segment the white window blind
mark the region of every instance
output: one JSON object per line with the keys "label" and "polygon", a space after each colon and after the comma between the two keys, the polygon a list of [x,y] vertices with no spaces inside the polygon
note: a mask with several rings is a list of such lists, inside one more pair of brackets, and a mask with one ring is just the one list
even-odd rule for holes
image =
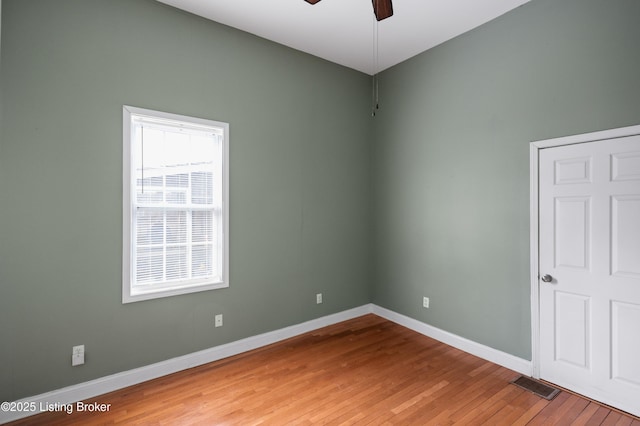
{"label": "white window blind", "polygon": [[128,298],[164,295],[163,292],[184,293],[186,289],[197,289],[202,286],[225,286],[227,234],[225,204],[225,126],[205,125],[201,123],[176,119],[173,115],[166,114],[158,115],[148,111],[132,112],[125,108],[129,117],[130,151],[130,211],[129,279]]}

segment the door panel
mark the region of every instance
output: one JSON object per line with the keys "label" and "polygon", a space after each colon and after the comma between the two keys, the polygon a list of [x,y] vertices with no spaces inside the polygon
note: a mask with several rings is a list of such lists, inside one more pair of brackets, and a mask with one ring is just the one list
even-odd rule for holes
{"label": "door panel", "polygon": [[640,180],[640,152],[628,152],[624,153],[620,153],[612,154],[612,181],[636,180]]}
{"label": "door panel", "polygon": [[555,161],[555,184],[557,185],[581,183],[591,183],[591,160],[588,156],[584,158],[572,158]]}
{"label": "door panel", "polygon": [[612,378],[623,381],[640,389],[640,347],[637,343],[639,331],[636,324],[640,324],[640,305],[620,302],[612,302],[612,309]]}
{"label": "door panel", "polygon": [[539,282],[540,352],[540,372],[541,378],[636,414],[640,416],[640,135],[607,140],[540,149],[539,156],[539,274],[553,276],[550,282]]}
{"label": "door panel", "polygon": [[555,239],[555,266],[588,269],[589,267],[590,230],[591,226],[590,219],[590,197],[559,197],[555,199],[554,231]]}
{"label": "door panel", "polygon": [[590,309],[590,298],[586,296],[562,292],[555,292],[555,345],[556,351],[555,356],[555,360],[572,366],[586,369],[590,369],[590,350],[591,346],[590,337],[592,333],[590,323],[591,314]]}
{"label": "door panel", "polygon": [[614,275],[621,275],[640,279],[640,195],[633,195],[629,196],[612,196],[612,271]]}

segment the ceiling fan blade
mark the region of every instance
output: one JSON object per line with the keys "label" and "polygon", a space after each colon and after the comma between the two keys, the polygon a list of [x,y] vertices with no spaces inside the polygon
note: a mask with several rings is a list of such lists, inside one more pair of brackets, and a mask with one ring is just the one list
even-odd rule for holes
{"label": "ceiling fan blade", "polygon": [[393,15],[392,0],[372,0],[374,11],[377,21],[383,20]]}
{"label": "ceiling fan blade", "polygon": [[[393,14],[392,0],[372,0],[373,7],[374,11],[377,21],[383,20],[392,16]],[[321,0],[304,0],[308,3],[313,5],[319,2]]]}

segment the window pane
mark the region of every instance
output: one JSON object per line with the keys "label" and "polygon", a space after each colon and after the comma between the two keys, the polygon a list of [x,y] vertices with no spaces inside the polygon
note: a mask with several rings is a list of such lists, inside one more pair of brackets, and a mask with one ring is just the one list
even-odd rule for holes
{"label": "window pane", "polygon": [[189,177],[187,173],[181,173],[179,174],[168,174],[166,177],[166,186],[173,188],[187,188],[189,184]]}
{"label": "window pane", "polygon": [[162,211],[143,209],[138,209],[137,214],[137,220],[136,224],[137,230],[137,242],[138,246],[157,245],[163,244],[164,238],[164,216]]}
{"label": "window pane", "polygon": [[210,242],[214,241],[213,218],[213,211],[194,211],[192,214],[192,240],[194,243],[203,242]]}
{"label": "window pane", "polygon": [[152,190],[156,189],[163,186],[162,176],[144,176],[144,179],[142,173],[140,173],[137,182],[137,186],[141,188],[148,188]]}
{"label": "window pane", "polygon": [[191,174],[192,180],[192,203],[197,204],[213,204],[213,172],[194,172]]}
{"label": "window pane", "polygon": [[166,279],[171,280],[188,279],[187,260],[187,248],[184,246],[169,246],[166,251],[167,255],[166,264]]}
{"label": "window pane", "polygon": [[167,199],[166,200],[168,204],[178,204],[176,205],[186,204],[187,199],[186,192],[184,191],[167,191],[166,195]]}
{"label": "window pane", "polygon": [[137,200],[139,203],[152,204],[161,204],[163,201],[163,192],[155,190],[151,187],[144,187],[146,188],[139,187],[137,193]]}
{"label": "window pane", "polygon": [[212,276],[214,268],[213,259],[213,249],[211,244],[207,244],[205,245],[194,245],[192,249],[192,271],[193,277],[201,277]]}
{"label": "window pane", "polygon": [[187,213],[183,211],[168,211],[166,214],[166,243],[168,244],[187,243]]}
{"label": "window pane", "polygon": [[137,252],[136,267],[136,280],[138,284],[147,284],[157,282],[161,282],[163,279],[163,251],[162,247],[150,247],[146,248],[138,248]]}

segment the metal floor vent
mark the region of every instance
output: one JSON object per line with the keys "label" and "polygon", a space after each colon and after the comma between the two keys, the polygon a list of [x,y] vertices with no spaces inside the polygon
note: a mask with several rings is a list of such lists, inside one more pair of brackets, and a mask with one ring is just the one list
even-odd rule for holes
{"label": "metal floor vent", "polygon": [[548,400],[552,400],[560,391],[560,390],[552,387],[528,377],[521,376],[510,382],[513,384],[531,392],[539,396]]}

